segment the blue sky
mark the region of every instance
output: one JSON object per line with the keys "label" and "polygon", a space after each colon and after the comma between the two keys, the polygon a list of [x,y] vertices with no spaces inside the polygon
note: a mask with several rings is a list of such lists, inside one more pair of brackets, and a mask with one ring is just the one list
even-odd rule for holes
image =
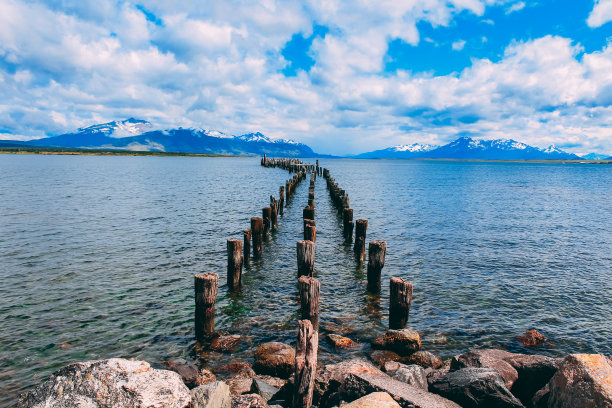
{"label": "blue sky", "polygon": [[100,0],[30,1],[0,0],[0,139],[28,139],[58,134],[96,123],[132,117],[148,120],[160,128],[180,126],[222,130],[234,134],[259,131],[270,137],[289,138],[307,143],[319,152],[337,154],[355,153],[416,142],[442,145],[462,135],[484,138],[513,138],[541,148],[554,144],[574,153],[602,152],[612,154],[612,0],[558,1],[477,0],[349,1],[225,1],[213,2],[185,1],[179,6],[160,0],[130,2]]}

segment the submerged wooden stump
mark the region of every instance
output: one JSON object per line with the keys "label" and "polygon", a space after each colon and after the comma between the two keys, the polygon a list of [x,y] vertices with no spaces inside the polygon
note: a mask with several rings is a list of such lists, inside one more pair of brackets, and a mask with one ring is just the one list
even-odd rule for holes
{"label": "submerged wooden stump", "polygon": [[251,231],[250,229],[246,229],[244,230],[243,231],[243,262],[246,267],[250,264],[250,249]]}
{"label": "submerged wooden stump", "polygon": [[318,342],[318,333],[313,327],[309,320],[300,320],[298,323],[299,327],[296,351],[293,403],[293,408],[310,408],[312,404],[317,362]]}
{"label": "submerged wooden stump", "polygon": [[263,229],[263,235],[265,239],[269,236],[271,223],[271,214],[272,210],[270,207],[266,207],[262,209]]}
{"label": "submerged wooden stump", "polygon": [[242,266],[243,264],[242,241],[238,239],[227,239],[227,254],[228,258],[227,267],[227,284],[230,289],[239,288],[241,283]]}
{"label": "submerged wooden stump", "polygon": [[367,272],[368,290],[375,292],[380,291],[381,283],[381,271],[384,266],[386,251],[386,242],[380,241],[374,241],[369,243]]}
{"label": "submerged wooden stump", "polygon": [[253,258],[257,259],[261,257],[263,253],[263,219],[258,217],[251,217],[251,226]]}
{"label": "submerged wooden stump", "polygon": [[304,240],[306,241],[297,241],[297,257],[298,273],[298,277],[303,276],[314,276],[314,270],[315,248],[314,242]]}
{"label": "submerged wooden stump", "polygon": [[355,224],[355,235],[354,252],[359,261],[362,262],[365,260],[365,248],[366,232],[368,224],[368,221],[363,219],[358,219]]}
{"label": "submerged wooden stump", "polygon": [[300,300],[301,319],[307,319],[311,321],[314,329],[318,331],[319,323],[319,308],[320,286],[320,282],[315,278],[307,276],[301,276],[298,280],[298,285]]}
{"label": "submerged wooden stump", "polygon": [[397,277],[392,277],[390,280],[390,297],[389,320],[389,329],[403,329],[406,325],[408,321],[411,301],[412,300],[413,284]]}
{"label": "submerged wooden stump", "polygon": [[214,333],[215,325],[214,321],[215,313],[214,308],[218,291],[218,275],[214,273],[206,273],[194,276],[195,296],[195,332],[197,340],[201,340]]}

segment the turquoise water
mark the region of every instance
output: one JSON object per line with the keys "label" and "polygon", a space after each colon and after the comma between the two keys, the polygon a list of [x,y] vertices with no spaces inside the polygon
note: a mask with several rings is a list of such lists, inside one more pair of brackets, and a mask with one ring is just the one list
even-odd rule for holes
{"label": "turquoise water", "polygon": [[[132,157],[0,155],[0,406],[11,406],[17,395],[69,362],[120,356],[147,360],[156,366],[166,359],[187,358],[210,368],[234,358],[251,360],[254,347],[265,341],[295,342],[297,313],[295,242],[302,237],[301,209],[307,204],[307,181],[303,183],[279,220],[279,230],[264,247],[264,258],[244,271],[242,292],[231,295],[225,287],[225,239],[242,236],[242,232],[290,176],[285,170],[260,168],[258,159],[228,158]],[[388,279],[396,275],[411,280],[415,286],[409,326],[422,332],[424,348],[446,357],[476,346],[499,347],[518,352],[535,352],[560,356],[571,352],[612,353],[612,220],[609,195],[612,188],[612,167],[599,165],[532,164],[329,159],[320,161],[349,193],[355,217],[369,219],[368,240],[385,240],[388,245],[381,298],[366,294],[364,269],[355,263],[350,246],[342,243],[341,218],[332,206],[323,177],[316,182],[317,241],[315,266],[321,285],[321,335],[340,331],[365,346],[338,354],[323,340],[319,359],[332,361],[369,352],[367,342],[387,327]],[[195,352],[193,334],[193,275],[202,272],[219,272],[221,285],[217,305],[217,328],[244,335],[242,346],[234,355]],[[552,346],[536,350],[523,348],[515,337],[534,327],[550,338]]]}

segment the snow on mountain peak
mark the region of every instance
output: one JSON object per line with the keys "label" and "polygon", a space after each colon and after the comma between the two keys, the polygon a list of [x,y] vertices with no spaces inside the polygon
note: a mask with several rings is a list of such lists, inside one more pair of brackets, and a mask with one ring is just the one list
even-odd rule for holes
{"label": "snow on mountain peak", "polygon": [[411,145],[399,145],[389,148],[389,150],[399,152],[424,152],[432,150],[438,147],[433,145],[415,143]]}
{"label": "snow on mountain peak", "polygon": [[98,133],[102,133],[108,137],[119,138],[140,135],[148,130],[153,126],[149,122],[132,118],[121,121],[114,121],[78,129],[79,132]]}

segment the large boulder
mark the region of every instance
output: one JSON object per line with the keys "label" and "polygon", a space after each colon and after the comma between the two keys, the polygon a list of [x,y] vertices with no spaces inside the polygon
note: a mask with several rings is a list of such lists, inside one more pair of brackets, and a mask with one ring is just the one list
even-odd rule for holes
{"label": "large boulder", "polygon": [[483,350],[471,350],[458,356],[453,357],[451,361],[451,371],[457,370],[468,367],[481,368],[489,368],[498,372],[503,378],[507,388],[511,389],[514,383],[518,378],[518,372],[511,364],[504,360],[516,356],[515,354],[501,350],[493,349],[485,349]]}
{"label": "large boulder", "polygon": [[392,378],[399,381],[427,391],[428,389],[428,385],[427,376],[424,368],[418,365],[404,365],[402,364],[400,368],[393,373]]}
{"label": "large boulder", "polygon": [[408,408],[461,408],[456,403],[449,400],[438,395],[427,392],[420,388],[415,387],[396,380],[385,374],[353,373],[348,376],[344,388],[349,399],[359,398],[373,392],[387,392],[401,407]]}
{"label": "large boulder", "polygon": [[164,363],[165,367],[179,374],[184,382],[189,388],[193,388],[202,385],[216,381],[216,376],[211,372],[205,369],[199,369],[193,364],[189,363],[184,360],[169,360]]}
{"label": "large boulder", "polygon": [[388,350],[372,350],[369,355],[370,359],[379,367],[383,367],[387,362],[394,361],[396,362],[403,361],[403,358],[396,353]]}
{"label": "large boulder", "polygon": [[317,371],[315,382],[314,402],[320,406],[331,406],[338,405],[341,401],[346,399],[346,394],[344,386],[350,374],[357,373],[369,373],[379,375],[385,374],[368,361],[358,359],[354,359],[334,364],[327,365],[323,370]]}
{"label": "large boulder", "polygon": [[253,379],[255,372],[250,367],[246,366],[242,370],[238,372],[233,375],[226,381],[229,386],[231,394],[234,395],[239,395],[247,393],[251,391]]}
{"label": "large boulder", "polygon": [[565,358],[550,382],[550,392],[548,406],[552,408],[568,408],[572,407],[591,408],[612,408],[612,363],[604,355],[572,354]]}
{"label": "large boulder", "polygon": [[469,367],[460,369],[456,371],[452,371],[438,378],[429,386],[429,390],[453,401],[465,408],[487,407],[496,408],[520,408],[525,406],[508,390],[502,377],[497,371],[489,368],[479,368]]}
{"label": "large boulder", "polygon": [[405,358],[404,362],[408,364],[416,364],[422,366],[420,367],[437,369],[443,366],[443,362],[441,359],[430,352],[426,351],[418,351]]}
{"label": "large boulder", "polygon": [[254,370],[260,374],[266,374],[282,378],[287,378],[292,375],[295,369],[295,350],[290,346],[286,344],[277,342],[269,342],[261,345],[255,352]]}
{"label": "large boulder", "polygon": [[373,348],[392,351],[402,356],[410,354],[420,350],[421,346],[421,341],[419,333],[413,330],[407,329],[402,329],[400,330],[389,330],[385,333],[377,337],[372,343]]}
{"label": "large boulder", "polygon": [[192,397],[191,408],[231,408],[231,398],[229,386],[223,382],[218,381],[196,387],[191,392]]}
{"label": "large boulder", "polygon": [[523,355],[519,354],[503,359],[507,362],[518,372],[518,380],[516,380],[510,390],[516,396],[526,405],[531,401],[535,394],[546,385],[553,376],[557,370],[561,360],[545,356],[537,355]]}
{"label": "large boulder", "polygon": [[358,399],[348,404],[342,406],[342,408],[402,408],[388,393],[384,392],[374,392]]}
{"label": "large boulder", "polygon": [[231,408],[268,408],[269,406],[261,396],[257,394],[247,394],[245,395],[236,396],[232,397]]}
{"label": "large boulder", "polygon": [[52,375],[50,379],[19,398],[18,407],[23,408],[39,408],[55,406],[65,408],[97,407],[101,408],[122,407],[131,408],[142,407],[153,408],[158,407],[183,408],[189,405],[191,398],[190,391],[183,382],[179,374],[171,371],[154,369],[146,362],[115,358],[106,360],[93,361],[71,364],[61,369]]}

